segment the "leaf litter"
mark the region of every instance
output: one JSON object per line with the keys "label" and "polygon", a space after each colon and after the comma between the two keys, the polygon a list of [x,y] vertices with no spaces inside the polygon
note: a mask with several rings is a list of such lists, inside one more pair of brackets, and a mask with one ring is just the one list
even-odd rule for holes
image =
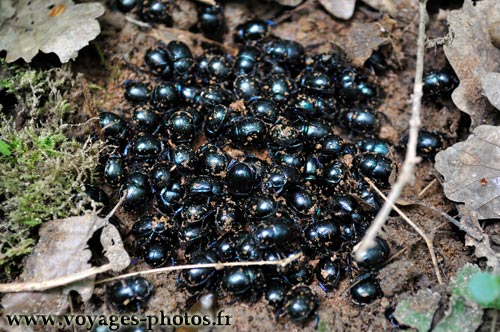
{"label": "leaf litter", "polygon": [[100,26],[96,18],[104,14],[105,9],[103,5],[97,2],[89,3],[75,4],[70,0],[49,1],[43,0],[21,0],[14,3],[10,0],[2,0],[0,9],[8,8],[8,15],[0,14],[0,50],[7,50],[6,62],[10,63],[20,58],[29,63],[39,51],[46,53],[54,52],[63,64],[77,56],[79,50],[100,34]]}
{"label": "leaf litter", "polygon": [[[103,247],[103,252],[109,262],[106,266],[106,270],[121,271],[130,265],[130,258],[123,246],[122,240],[117,229],[113,225],[109,224],[109,220],[120,204],[118,204],[109,215],[103,218],[99,217],[96,211],[84,215],[55,220],[43,224],[40,230],[40,239],[31,255],[27,258],[23,272],[20,277],[23,282],[32,283],[39,283],[66,277],[81,273],[92,268],[89,262],[92,255],[87,243],[97,230],[102,229],[100,240]],[[69,305],[68,295],[71,290],[79,293],[83,301],[88,301],[93,294],[95,279],[95,274],[82,280],[60,287],[47,290],[43,292],[23,292],[6,294],[1,301],[5,313],[29,313],[60,314],[66,311]],[[23,283],[19,284],[19,290],[23,290]],[[7,284],[1,286],[8,287],[17,285]]]}
{"label": "leaf litter", "polygon": [[489,31],[491,25],[500,20],[500,3],[496,0],[485,0],[481,1],[464,1],[462,9],[450,11],[448,18],[450,41],[444,45],[444,51],[451,65],[460,79],[460,84],[452,94],[453,101],[458,108],[471,116],[472,128],[480,125],[497,116],[496,112],[500,109],[500,101],[498,91],[500,84],[500,49],[494,46]]}

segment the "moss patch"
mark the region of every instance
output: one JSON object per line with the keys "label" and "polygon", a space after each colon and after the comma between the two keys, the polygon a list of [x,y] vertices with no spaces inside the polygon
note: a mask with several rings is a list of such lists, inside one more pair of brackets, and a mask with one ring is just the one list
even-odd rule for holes
{"label": "moss patch", "polygon": [[15,268],[15,263],[24,255],[30,252],[36,241],[37,226],[43,222],[76,214],[82,209],[75,201],[75,194],[84,190],[84,183],[91,183],[98,160],[99,144],[88,140],[82,144],[75,139],[65,136],[63,129],[65,120],[73,114],[76,109],[62,95],[71,89],[72,79],[69,71],[61,69],[45,71],[9,66],[2,62],[0,66],[0,86],[16,96],[18,103],[14,108],[14,114],[1,114],[0,122],[0,279],[10,279]]}

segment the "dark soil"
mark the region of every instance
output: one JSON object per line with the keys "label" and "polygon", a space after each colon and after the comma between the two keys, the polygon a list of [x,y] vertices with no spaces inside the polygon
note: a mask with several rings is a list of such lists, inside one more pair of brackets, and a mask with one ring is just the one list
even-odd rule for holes
{"label": "dark soil", "polygon": [[[385,114],[380,135],[397,146],[401,137],[406,133],[410,114],[415,62],[418,9],[417,1],[405,0],[394,1],[397,8],[397,16],[391,19],[360,3],[353,18],[348,21],[335,20],[316,2],[311,0],[294,9],[285,8],[273,3],[252,2],[248,6],[241,2],[229,2],[226,6],[227,23],[230,30],[243,21],[256,15],[278,22],[272,32],[281,37],[299,41],[313,54],[348,45],[352,31],[362,25],[386,29],[390,48],[389,69],[377,78],[386,95],[378,110]],[[123,82],[127,79],[150,80],[150,75],[144,72],[143,53],[160,39],[166,42],[177,38],[192,46],[195,54],[202,54],[201,42],[206,39],[184,30],[196,21],[192,2],[176,0],[184,10],[176,15],[177,25],[175,29],[159,28],[152,30],[141,28],[127,21],[122,13],[108,11],[101,19],[102,35],[81,53],[74,67],[75,71],[81,72],[91,85],[90,91],[95,108],[129,115],[131,107],[123,97]],[[349,294],[350,280],[344,279],[336,290],[330,293],[323,292],[314,281],[312,287],[320,297],[319,316],[321,331],[386,331],[394,329],[383,313],[389,308],[394,308],[400,299],[425,287],[442,292],[445,288],[438,285],[426,246],[419,236],[397,214],[392,214],[381,235],[390,243],[392,258],[378,276],[386,296],[369,305],[359,306],[352,303]],[[445,284],[463,264],[474,259],[464,246],[463,237],[442,218],[431,211],[420,206],[403,206],[404,212],[428,234],[432,236]],[[273,309],[263,302],[228,304],[232,299],[221,299],[219,309],[233,315],[233,325],[219,330],[230,331],[290,331],[313,330],[315,322],[311,321],[303,326],[291,323],[284,318],[277,325]],[[445,198],[431,161],[424,161],[417,166],[415,183],[405,189],[401,199],[412,202],[420,200],[443,211],[453,214],[454,208]],[[188,293],[176,290],[176,273],[148,276],[156,287],[156,293],[148,305],[146,313],[171,312],[185,312]],[[437,103],[424,103],[423,108],[423,128],[443,133],[448,145],[456,141],[461,115],[448,99]],[[443,10],[431,17],[427,32],[430,37],[444,36],[447,31]],[[446,63],[441,47],[426,50],[425,69],[444,67]],[[135,216],[119,213],[122,234],[127,242]],[[85,311],[107,311],[100,301],[95,300]],[[222,44],[231,52],[236,48],[229,33]],[[127,272],[148,269],[145,264],[136,261]],[[400,166],[404,151],[395,150],[394,159]],[[105,300],[102,286],[96,290],[96,299]],[[424,194],[418,194],[429,185]]]}

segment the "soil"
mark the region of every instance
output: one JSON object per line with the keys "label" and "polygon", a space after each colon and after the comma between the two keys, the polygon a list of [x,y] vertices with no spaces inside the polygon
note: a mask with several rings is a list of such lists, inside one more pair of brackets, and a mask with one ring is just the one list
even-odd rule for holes
{"label": "soil", "polygon": [[[360,27],[369,35],[378,35],[369,29],[385,29],[384,47],[389,48],[388,69],[376,78],[386,95],[378,109],[384,115],[380,136],[397,146],[407,130],[410,114],[415,62],[418,10],[417,1],[405,0],[394,1],[397,8],[397,15],[391,19],[360,2],[352,19],[344,21],[333,18],[315,1],[310,0],[295,8],[286,8],[272,2],[229,2],[225,5],[228,30],[233,30],[236,25],[256,15],[277,22],[272,31],[276,36],[300,41],[310,53],[326,52],[347,45],[360,45],[350,36],[359,36]],[[89,84],[94,108],[91,114],[101,109],[129,116],[131,107],[123,98],[124,80],[141,80],[156,83],[143,65],[143,53],[160,40],[166,42],[177,38],[191,46],[197,56],[203,52],[201,45],[208,39],[185,30],[196,21],[192,1],[177,1],[176,28],[156,27],[152,30],[138,26],[126,20],[123,14],[110,10],[100,19],[102,32],[96,41],[82,51],[73,67],[76,72],[81,72]],[[425,287],[444,292],[445,287],[438,285],[431,260],[425,244],[412,228],[396,215],[392,214],[381,235],[390,243],[392,258],[379,274],[380,284],[386,296],[369,305],[359,306],[352,303],[349,294],[350,280],[346,277],[334,292],[324,293],[314,281],[312,287],[320,299],[318,314],[321,331],[388,331],[396,329],[385,316],[386,310],[393,308],[403,298]],[[440,216],[420,206],[402,206],[403,211],[428,234],[432,235],[445,285],[457,269],[475,258],[464,245],[463,236]],[[274,311],[263,300],[231,303],[232,299],[223,297],[218,308],[233,316],[233,325],[219,330],[226,331],[313,331],[315,323],[314,319],[303,325],[290,323],[286,318],[276,322]],[[415,184],[406,187],[401,200],[413,202],[419,200],[452,215],[456,214],[454,207],[444,196],[431,160],[425,160],[417,166]],[[422,128],[442,133],[448,146],[458,140],[457,132],[465,132],[461,114],[448,99],[437,103],[423,103]],[[184,313],[187,309],[188,293],[176,289],[176,273],[147,276],[155,284],[156,292],[148,305],[146,313],[154,314],[160,311]],[[431,15],[427,30],[428,37],[446,36],[446,10],[439,10],[437,14]],[[447,64],[441,46],[426,50],[425,69],[440,68]],[[85,311],[107,312],[103,287],[99,286],[93,301],[80,309]],[[132,246],[129,233],[136,216],[118,213],[121,232],[130,250]],[[237,47],[228,32],[221,45],[233,55]],[[141,260],[135,260],[127,272],[149,269]],[[394,152],[394,160],[400,166],[405,152],[397,147]],[[424,194],[418,194],[429,185]]]}

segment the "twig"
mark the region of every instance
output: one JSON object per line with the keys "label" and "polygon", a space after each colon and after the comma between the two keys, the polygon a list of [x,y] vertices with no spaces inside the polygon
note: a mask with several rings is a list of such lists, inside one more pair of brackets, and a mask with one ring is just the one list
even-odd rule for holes
{"label": "twig", "polygon": [[422,190],[421,191],[418,195],[419,198],[423,195],[436,183],[438,182],[436,181],[438,180],[434,179]]}
{"label": "twig", "polygon": [[481,231],[476,229],[477,228],[470,227],[461,222],[458,221],[450,216],[446,213],[430,205],[428,205],[422,202],[412,202],[412,204],[418,205],[426,208],[442,216],[448,221],[474,239],[478,241],[482,241],[483,237]]}
{"label": "twig", "polygon": [[303,255],[299,253],[282,260],[272,261],[261,261],[227,262],[217,263],[197,264],[174,266],[145,270],[143,271],[133,272],[102,280],[95,283],[100,284],[121,279],[129,277],[142,275],[159,273],[163,273],[180,270],[204,268],[214,268],[217,270],[223,269],[224,267],[247,266],[277,265],[284,266],[288,265],[293,261],[298,259]]}
{"label": "twig", "polygon": [[[105,265],[88,269],[74,274],[50,280],[38,282],[24,282],[18,283],[0,284],[0,293],[23,292],[31,292],[44,291],[50,289],[67,285],[96,275],[113,269],[113,264],[105,264]],[[132,276],[169,272],[171,271],[198,268],[208,268],[223,269],[224,267],[243,266],[252,266],[275,265],[285,266],[298,259],[303,255],[299,253],[285,259],[276,261],[261,261],[239,262],[230,262],[207,264],[199,264],[175,266],[153,269],[125,274],[111,278],[100,280],[94,284],[100,284]]]}
{"label": "twig", "polygon": [[50,289],[67,285],[75,282],[80,281],[85,279],[107,271],[112,270],[114,264],[105,264],[105,265],[88,269],[77,273],[62,277],[50,280],[38,282],[26,282],[16,283],[0,284],[0,293],[21,292],[29,292],[44,291]]}
{"label": "twig", "polygon": [[211,6],[215,6],[216,4],[215,0],[196,0],[199,2],[207,4]]}
{"label": "twig", "polygon": [[152,26],[148,23],[138,20],[128,15],[125,16],[126,21],[127,21],[140,27],[145,28],[151,28]]}
{"label": "twig", "polygon": [[389,200],[375,185],[370,179],[366,178],[365,179],[368,183],[377,193],[380,196],[384,199],[386,203],[390,203],[392,208],[423,238],[426,243],[432,262],[434,266],[436,276],[439,284],[443,284],[442,278],[439,269],[436,256],[434,250],[432,241],[429,238],[422,230],[422,229],[415,224],[412,220],[393,203],[388,201]]}
{"label": "twig", "polygon": [[420,125],[420,116],[422,92],[423,60],[424,56],[425,36],[426,10],[427,0],[420,0],[419,5],[419,12],[420,16],[419,23],[419,29],[417,43],[417,52],[415,80],[412,101],[412,108],[411,117],[409,123],[409,137],[405,159],[400,173],[396,182],[393,186],[388,198],[367,231],[360,244],[355,251],[355,258],[359,260],[362,258],[367,249],[373,247],[375,243],[374,240],[377,234],[385,223],[396,201],[399,197],[405,185],[414,181],[414,166],[421,160],[416,154],[416,149],[418,136],[418,132]]}

